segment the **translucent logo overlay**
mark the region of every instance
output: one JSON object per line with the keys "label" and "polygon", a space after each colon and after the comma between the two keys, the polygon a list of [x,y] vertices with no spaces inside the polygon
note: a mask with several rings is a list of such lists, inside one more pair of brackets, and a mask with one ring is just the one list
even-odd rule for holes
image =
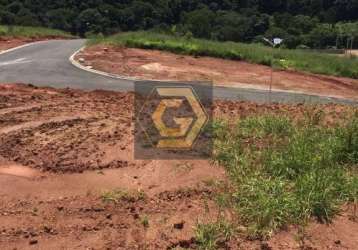
{"label": "translucent logo overlay", "polygon": [[136,159],[162,159],[207,158],[211,156],[212,150],[212,140],[209,127],[212,119],[213,97],[211,83],[175,82],[155,82],[143,81],[135,83],[135,149],[134,153]]}

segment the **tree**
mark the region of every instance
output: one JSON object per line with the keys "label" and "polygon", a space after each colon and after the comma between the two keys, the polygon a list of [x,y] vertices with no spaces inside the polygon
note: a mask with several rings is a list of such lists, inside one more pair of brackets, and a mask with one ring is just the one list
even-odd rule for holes
{"label": "tree", "polygon": [[186,28],[196,36],[202,38],[209,38],[211,37],[212,27],[214,23],[215,16],[214,12],[206,8],[201,9],[197,10],[187,13],[185,13],[183,17],[183,22]]}
{"label": "tree", "polygon": [[101,25],[103,17],[102,16],[97,9],[87,9],[83,11],[82,11],[78,17],[77,22],[76,29],[79,34],[83,35],[87,32],[92,31],[90,32],[98,33],[102,31],[102,29]]}
{"label": "tree", "polygon": [[335,45],[337,36],[337,32],[333,25],[329,24],[320,24],[309,33],[309,46],[322,49],[326,48],[327,46],[331,46]]}
{"label": "tree", "polygon": [[15,20],[16,16],[12,13],[7,11],[0,11],[0,23],[3,24],[7,25],[11,25],[15,24]]}
{"label": "tree", "polygon": [[75,12],[74,12],[69,9],[65,9],[61,8],[59,9],[51,10],[46,13],[46,14],[48,18],[48,26],[52,28],[66,30],[73,31],[74,29],[73,24],[76,16]]}
{"label": "tree", "polygon": [[20,11],[20,10],[24,8],[22,4],[22,3],[16,1],[6,6],[6,10],[14,14],[18,14]]}
{"label": "tree", "polygon": [[41,24],[38,19],[38,17],[29,10],[24,8],[23,8],[17,13],[16,18],[15,20],[17,25],[30,26],[40,26]]}
{"label": "tree", "polygon": [[[125,31],[156,28],[156,30],[167,31],[173,26],[177,27],[177,34],[192,34],[196,37],[212,39],[248,42],[255,42],[263,36],[278,36],[285,39],[285,45],[290,48],[298,44],[313,46],[334,46],[338,44],[347,46],[348,35],[334,28],[337,23],[358,22],[358,0],[123,0],[119,1],[111,0],[89,0],[85,1],[73,0],[0,0],[0,20],[2,24],[38,25],[66,30],[83,36],[87,32],[110,34],[121,30]],[[353,46],[357,46],[358,39],[354,37]],[[325,24],[330,24],[333,28],[327,28]],[[320,39],[319,34],[324,35]],[[336,36],[333,40],[334,33]]]}
{"label": "tree", "polygon": [[214,35],[217,39],[221,40],[240,41],[244,42],[246,41],[250,41],[256,36],[266,31],[269,26],[269,19],[267,15],[246,15],[240,14],[236,12],[230,11],[221,11],[220,13],[219,11],[215,20]]}

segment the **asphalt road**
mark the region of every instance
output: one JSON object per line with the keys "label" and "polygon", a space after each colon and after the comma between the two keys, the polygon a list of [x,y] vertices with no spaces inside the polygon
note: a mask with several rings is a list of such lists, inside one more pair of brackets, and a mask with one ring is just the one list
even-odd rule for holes
{"label": "asphalt road", "polygon": [[[100,89],[118,91],[134,91],[134,81],[116,79],[99,75],[81,70],[71,64],[69,60],[71,55],[85,44],[85,40],[56,40],[54,41],[46,41],[35,43],[29,46],[15,50],[11,52],[0,54],[0,83],[30,83],[37,86],[49,86],[57,88],[63,88],[67,87],[88,90]],[[343,99],[316,96],[303,94],[282,92],[273,92],[270,97],[268,91],[260,90],[237,88],[215,87],[213,92],[214,98],[237,100],[246,100],[262,103],[270,101],[276,102],[295,103],[324,103],[331,102],[353,104],[357,105],[357,102]]]}

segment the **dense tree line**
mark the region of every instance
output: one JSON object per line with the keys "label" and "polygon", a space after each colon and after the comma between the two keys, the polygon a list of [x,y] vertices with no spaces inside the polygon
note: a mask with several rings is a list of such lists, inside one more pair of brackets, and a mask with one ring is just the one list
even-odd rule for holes
{"label": "dense tree line", "polygon": [[140,0],[24,0],[0,0],[0,20],[1,24],[36,26],[43,26],[65,30],[80,35],[98,33],[109,34],[122,31],[145,29],[153,29],[189,36],[227,41],[239,41],[244,42],[261,41],[263,36],[270,38],[279,37],[284,38],[284,46],[291,48],[306,46],[316,48],[336,47],[358,46],[358,0]]}

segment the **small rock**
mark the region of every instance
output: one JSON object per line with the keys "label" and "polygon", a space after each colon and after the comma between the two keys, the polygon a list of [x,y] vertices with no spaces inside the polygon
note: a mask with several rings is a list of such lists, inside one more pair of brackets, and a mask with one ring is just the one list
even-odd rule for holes
{"label": "small rock", "polygon": [[336,245],[340,245],[341,243],[341,241],[340,240],[336,240],[335,243]]}
{"label": "small rock", "polygon": [[79,58],[79,62],[82,63],[86,62],[85,61],[85,59],[83,58]]}

